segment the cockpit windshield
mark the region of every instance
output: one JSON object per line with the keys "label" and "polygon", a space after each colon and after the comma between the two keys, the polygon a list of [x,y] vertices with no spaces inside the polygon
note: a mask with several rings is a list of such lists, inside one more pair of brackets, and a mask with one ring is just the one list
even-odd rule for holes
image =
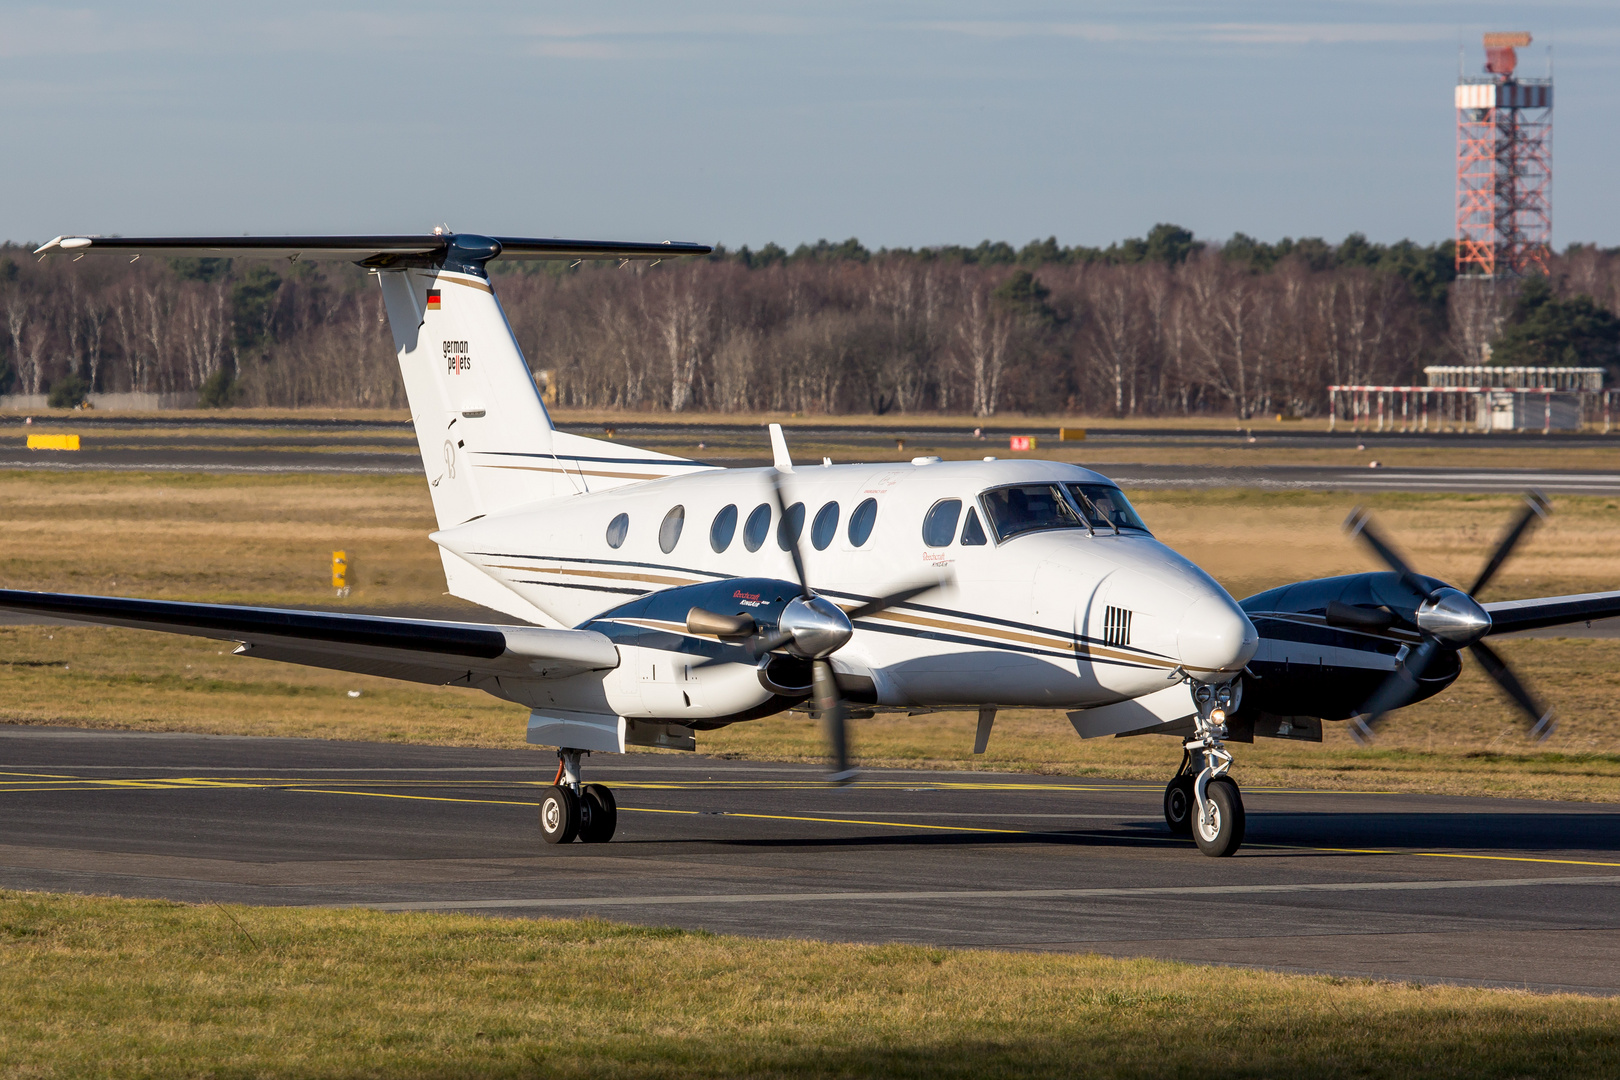
{"label": "cockpit windshield", "polygon": [[1084,526],[1058,484],[1028,484],[994,489],[983,493],[982,501],[999,541],[1004,541],[1014,536],[1030,531],[1059,528],[1079,528]]}
{"label": "cockpit windshield", "polygon": [[999,542],[1027,532],[1054,529],[1088,528],[1094,530],[1135,530],[1147,532],[1145,525],[1119,489],[1107,484],[1074,483],[1060,484],[1045,483],[1017,485],[993,489],[982,493],[981,501]]}
{"label": "cockpit windshield", "polygon": [[1070,483],[1065,486],[1086,517],[1097,528],[1105,527],[1148,531],[1144,523],[1119,489],[1110,485],[1102,484]]}

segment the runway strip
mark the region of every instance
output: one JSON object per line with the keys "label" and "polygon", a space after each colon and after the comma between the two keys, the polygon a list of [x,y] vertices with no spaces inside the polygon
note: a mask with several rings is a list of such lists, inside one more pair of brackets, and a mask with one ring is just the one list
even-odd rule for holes
{"label": "runway strip", "polygon": [[537,837],[537,800],[554,766],[546,753],[0,726],[0,887],[163,897],[182,901],[471,912],[508,917],[607,914],[616,919],[749,935],[1144,955],[1361,976],[1620,993],[1620,806],[1356,793],[1247,790],[1248,841],[1236,859],[1209,860],[1163,826],[1160,785],[996,774],[872,770],[850,789],[827,786],[818,767],[707,760],[691,754],[591,758],[586,778],[613,785],[623,809],[613,844],[548,846]]}
{"label": "runway strip", "polygon": [[[1459,468],[1418,468],[1374,469],[1342,466],[1276,465],[1238,467],[1120,463],[1095,465],[1096,469],[1127,488],[1254,488],[1264,490],[1310,490],[1515,493],[1534,487],[1553,494],[1620,495],[1620,473],[1608,471],[1551,471],[1543,469]],[[292,474],[420,475],[422,465],[413,447],[396,452],[332,450],[324,453],[298,448],[105,449],[63,453],[0,447],[0,469],[87,471],[212,473],[231,475]],[[767,466],[769,457],[718,460],[728,466]],[[1197,448],[1190,448],[1189,457],[1197,458]]]}

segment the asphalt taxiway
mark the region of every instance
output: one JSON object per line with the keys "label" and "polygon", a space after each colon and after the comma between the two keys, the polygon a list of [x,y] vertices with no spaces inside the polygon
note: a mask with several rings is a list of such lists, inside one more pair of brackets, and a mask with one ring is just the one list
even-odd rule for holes
{"label": "asphalt taxiway", "polygon": [[2,726],[0,738],[0,887],[225,902],[473,912],[506,917],[585,916],[752,935],[1145,956],[1382,978],[1620,994],[1620,806],[1386,794],[1247,790],[1248,840],[1237,858],[1212,860],[1170,835],[1160,816],[1161,785],[1005,774],[870,770],[851,789],[830,788],[813,766],[728,762],[687,755],[596,756],[586,776],[613,785],[622,811],[612,844],[548,847],[538,838],[536,802],[552,765],[545,753]]}
{"label": "asphalt taxiway", "polygon": [[[1380,452],[1404,448],[1495,448],[1520,444],[1592,449],[1620,444],[1620,435],[1562,434],[1551,436],[1515,434],[1331,433],[1323,431],[1266,431],[1256,438],[1263,448],[1342,449],[1355,460],[1339,464],[1212,465],[1199,463],[1213,448],[1248,444],[1247,428],[1219,429],[1098,429],[1084,445],[1115,459],[1135,448],[1161,453],[1169,446],[1184,451],[1181,464],[1101,463],[1094,467],[1129,489],[1244,488],[1285,491],[1518,493],[1533,487],[1550,494],[1620,496],[1620,469],[1420,467],[1370,468]],[[53,425],[85,429],[79,451],[29,450],[18,417],[0,417],[0,429],[15,429],[18,437],[0,437],[0,469],[219,473],[420,474],[421,468],[414,431],[407,420],[287,420],[84,416]],[[1013,427],[985,428],[981,439],[962,427],[879,429],[867,424],[803,426],[789,433],[802,456],[813,460],[823,452],[875,462],[903,459],[911,452],[962,457],[996,453]],[[673,424],[652,422],[613,425],[614,438],[726,467],[759,467],[771,464],[768,440],[758,424]],[[563,424],[564,430],[600,439],[610,430],[599,424]],[[899,430],[911,451],[895,446]],[[1365,453],[1351,453],[1359,443],[1368,447]]]}

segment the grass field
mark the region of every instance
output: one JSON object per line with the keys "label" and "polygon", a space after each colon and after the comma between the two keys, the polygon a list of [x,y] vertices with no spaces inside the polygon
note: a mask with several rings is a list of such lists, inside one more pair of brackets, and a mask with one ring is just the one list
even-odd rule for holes
{"label": "grass field", "polygon": [[1620,1000],[1274,974],[1142,960],[743,939],[591,921],[496,920],[466,916],[200,905],[0,892],[0,1070],[10,1077],[349,1076],[425,1077],[914,1076],[1605,1078],[1620,1074]]}
{"label": "grass field", "polygon": [[[477,609],[445,596],[439,562],[425,536],[433,527],[424,485],[416,477],[0,473],[0,585],[204,600],[478,614]],[[0,719],[16,722],[514,747],[523,745],[523,710],[482,695],[232,657],[220,642],[109,629],[0,627]],[[1612,801],[1620,773],[1620,726],[1610,707],[1620,676],[1620,640],[1507,640],[1499,647],[1558,709],[1561,730],[1541,748],[1525,744],[1516,718],[1472,665],[1445,695],[1392,716],[1376,749],[1359,749],[1334,725],[1322,747],[1268,741],[1238,748],[1237,774],[1245,784],[1524,795]],[[1285,581],[1369,567],[1338,529],[1351,500],[1331,493],[1138,492],[1138,505],[1161,537],[1193,558],[1240,596]],[[874,718],[855,727],[856,748],[868,763],[937,768],[984,768],[1150,779],[1166,776],[1179,756],[1171,738],[1079,741],[1059,712],[1010,711],[1001,715],[985,757],[971,756],[973,718],[963,714]],[[1620,581],[1620,509],[1612,499],[1565,498],[1554,517],[1500,576],[1488,599],[1581,591]],[[1366,499],[1423,570],[1466,582],[1515,504],[1509,497],[1389,495]],[[821,755],[820,735],[808,719],[792,714],[702,735],[704,752],[766,759],[811,760]],[[333,548],[350,551],[356,591],[340,603],[327,586]]]}

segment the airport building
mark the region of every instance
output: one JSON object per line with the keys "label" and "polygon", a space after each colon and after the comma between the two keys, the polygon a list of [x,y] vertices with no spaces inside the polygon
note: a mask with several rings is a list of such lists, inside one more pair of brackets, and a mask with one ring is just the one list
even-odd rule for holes
{"label": "airport building", "polygon": [[1425,366],[1426,385],[1329,385],[1330,431],[1343,421],[1357,431],[1473,431],[1530,432],[1574,431],[1600,424],[1606,434],[1612,427],[1616,391],[1603,388],[1605,369],[1600,367]]}

